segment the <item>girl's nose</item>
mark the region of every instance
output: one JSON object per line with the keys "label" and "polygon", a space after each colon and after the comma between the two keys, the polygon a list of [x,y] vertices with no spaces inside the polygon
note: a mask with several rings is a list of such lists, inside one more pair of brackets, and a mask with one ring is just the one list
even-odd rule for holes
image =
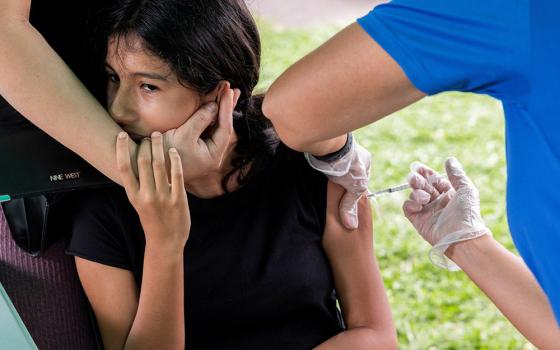
{"label": "girl's nose", "polygon": [[123,125],[129,124],[135,117],[132,109],[130,105],[131,102],[124,91],[117,91],[112,99],[109,100],[109,107],[108,105],[109,112],[112,117],[118,124]]}

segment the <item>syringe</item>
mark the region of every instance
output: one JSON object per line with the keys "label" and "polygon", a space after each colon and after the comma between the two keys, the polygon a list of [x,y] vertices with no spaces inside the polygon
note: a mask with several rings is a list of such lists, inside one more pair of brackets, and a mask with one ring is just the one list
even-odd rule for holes
{"label": "syringe", "polygon": [[[370,198],[374,198],[381,195],[393,193],[402,191],[411,188],[410,184],[409,183],[405,183],[403,184],[394,186],[368,194],[367,197]],[[427,180],[429,184],[433,185],[438,182],[441,178],[447,178],[443,175],[441,175],[437,173],[428,177]],[[415,172],[414,168],[412,172]]]}
{"label": "syringe", "polygon": [[409,183],[405,183],[400,185],[394,186],[381,190],[371,193],[366,196],[369,198],[374,198],[381,195],[386,194],[402,191],[407,189],[411,187]]}

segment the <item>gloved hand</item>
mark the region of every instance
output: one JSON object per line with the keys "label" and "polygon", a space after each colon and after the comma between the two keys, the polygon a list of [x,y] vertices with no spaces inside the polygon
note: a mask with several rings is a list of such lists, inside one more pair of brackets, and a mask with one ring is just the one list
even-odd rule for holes
{"label": "gloved hand", "polygon": [[424,239],[433,246],[429,255],[432,262],[436,265],[454,271],[461,269],[444,255],[448,247],[454,243],[477,238],[483,235],[491,233],[482,220],[480,213],[480,207],[479,192],[472,182],[465,173],[460,163],[454,158],[448,158],[445,164],[447,179],[425,165],[415,162],[413,166],[413,173],[409,175],[409,182],[413,190],[408,200],[404,203],[403,208],[405,215]]}
{"label": "gloved hand", "polygon": [[370,173],[371,155],[367,150],[358,144],[355,140],[351,139],[352,143],[345,154],[337,160],[330,162],[322,161],[307,153],[305,155],[310,165],[315,169],[323,173],[332,181],[340,185],[346,189],[346,193],[342,197],[339,207],[340,218],[345,227],[349,229],[356,229],[358,226],[358,209],[357,204],[360,198],[368,192],[368,185]]}

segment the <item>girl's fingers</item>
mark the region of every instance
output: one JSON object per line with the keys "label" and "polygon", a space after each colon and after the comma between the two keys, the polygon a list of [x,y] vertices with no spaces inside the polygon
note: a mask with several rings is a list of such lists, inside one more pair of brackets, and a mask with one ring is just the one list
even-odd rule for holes
{"label": "girl's fingers", "polygon": [[171,194],[174,199],[179,199],[185,196],[185,190],[183,176],[183,170],[180,156],[175,148],[171,148],[169,151],[169,156],[171,164]]}
{"label": "girl's fingers", "polygon": [[120,132],[117,138],[116,149],[117,167],[119,171],[121,181],[130,199],[131,195],[133,195],[138,192],[139,188],[138,181],[132,169],[129,147],[129,138],[127,132]]}
{"label": "girl's fingers", "polygon": [[211,102],[199,108],[178,130],[182,130],[185,135],[189,145],[196,146],[199,141],[200,141],[201,135],[205,132],[207,128],[215,122],[217,117],[219,107],[215,102]]}
{"label": "girl's fingers", "polygon": [[169,182],[166,169],[162,134],[158,132],[154,132],[151,136],[152,161],[152,165],[154,178],[156,189],[158,192],[169,193]]}
{"label": "girl's fingers", "polygon": [[238,102],[241,95],[241,93],[240,89],[234,89],[234,94],[233,107],[235,110],[235,106],[236,108]]}
{"label": "girl's fingers", "polygon": [[152,159],[151,140],[148,138],[144,138],[141,142],[139,146],[137,158],[138,167],[140,183],[140,191],[155,191],[155,187],[154,176],[152,166]]}
{"label": "girl's fingers", "polygon": [[220,99],[219,114],[218,113],[219,121],[218,127],[210,136],[211,146],[216,147],[212,150],[215,155],[222,155],[225,151],[230,142],[231,136],[233,133],[233,122],[234,100],[235,92],[229,88],[229,82],[228,85]]}

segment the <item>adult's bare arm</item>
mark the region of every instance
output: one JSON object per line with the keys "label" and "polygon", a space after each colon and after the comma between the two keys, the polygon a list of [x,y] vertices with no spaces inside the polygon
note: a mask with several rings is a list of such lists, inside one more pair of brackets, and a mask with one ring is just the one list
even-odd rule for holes
{"label": "adult's bare arm", "polygon": [[265,114],[273,123],[282,141],[294,149],[318,155],[335,151],[340,142],[332,142],[333,138],[371,123],[420,99],[426,95],[415,88],[396,61],[379,46],[358,24],[354,23],[336,35],[320,47],[292,66],[275,81],[265,96],[263,109]]}
{"label": "adult's bare arm", "polygon": [[532,343],[540,349],[557,349],[560,339],[560,330],[545,294],[530,271],[520,258],[509,251],[490,236],[484,236],[477,239],[458,243],[450,247],[447,254],[493,302],[510,322]]}
{"label": "adult's bare arm", "polygon": [[480,204],[478,191],[457,160],[451,157],[445,164],[447,175],[447,179],[423,164],[417,164],[415,173],[408,179],[413,191],[403,207],[406,216],[424,239],[434,246],[434,262],[441,266],[450,266],[439,255],[443,253],[465,272],[480,289],[491,299],[509,321],[530,341],[540,349],[557,349],[560,342],[560,330],[545,294],[528,268],[521,259],[510,252],[490,236],[490,231],[485,225],[480,214]]}
{"label": "adult's bare arm", "polygon": [[[12,106],[33,123],[80,156],[113,180],[120,183],[114,152],[116,136],[122,130],[110,117],[106,111],[95,99],[41,35],[29,22],[30,0],[0,0],[0,65],[0,93]],[[136,153],[136,144],[130,141],[131,155]]]}

